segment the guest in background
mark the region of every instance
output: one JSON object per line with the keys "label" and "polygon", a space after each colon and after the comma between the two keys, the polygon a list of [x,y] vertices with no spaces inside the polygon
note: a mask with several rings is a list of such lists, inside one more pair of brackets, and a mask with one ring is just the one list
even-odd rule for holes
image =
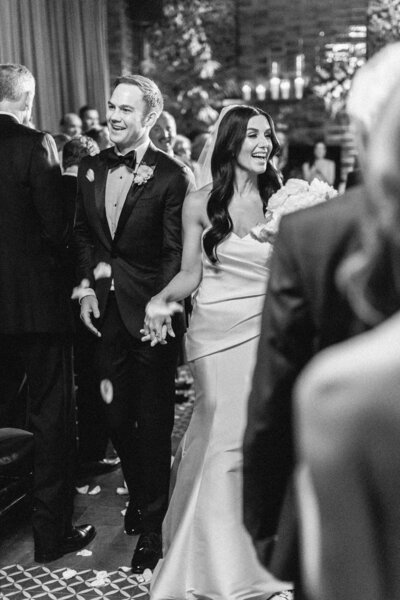
{"label": "guest in background", "polygon": [[161,149],[169,155],[174,156],[173,147],[177,133],[176,122],[174,117],[167,111],[163,110],[150,132],[150,138],[157,148]]}
{"label": "guest in background", "polygon": [[326,158],[327,149],[324,141],[320,140],[314,144],[313,151],[314,156],[312,160],[303,164],[302,167],[303,176],[306,181],[310,183],[315,178],[325,182],[332,186],[334,185],[336,173],[336,167],[334,161]]}
{"label": "guest in background", "polygon": [[89,105],[83,105],[79,110],[79,116],[81,120],[82,124],[82,132],[86,134],[89,130],[96,129],[100,128],[100,120],[99,113],[97,109]]}
{"label": "guest in background", "polygon": [[82,134],[82,122],[80,118],[77,114],[73,113],[67,113],[60,119],[60,125],[61,133],[62,133],[72,138]]}
{"label": "guest in background", "polygon": [[400,107],[399,78],[394,93],[380,112],[369,149],[367,166],[364,170],[366,182],[366,209],[363,216],[361,248],[345,260],[339,269],[339,279],[355,313],[370,326],[379,325],[374,330],[325,351],[316,357],[301,376],[297,389],[298,488],[302,519],[302,542],[305,579],[311,600],[377,600],[389,600],[400,597],[400,331],[400,258],[399,241],[400,219]]}
{"label": "guest in background", "polygon": [[346,189],[350,189],[349,188],[362,183],[362,174],[358,159],[359,158],[355,157],[353,166],[352,170],[348,173],[346,183]]}
{"label": "guest in background", "polygon": [[1,64],[0,69],[0,349],[2,367],[0,371],[0,402],[4,400],[13,372],[13,364],[24,365],[29,388],[29,425],[34,435],[34,478],[32,523],[34,539],[34,557],[36,562],[49,562],[87,545],[95,536],[95,529],[89,525],[72,527],[74,470],[75,462],[75,415],[72,382],[72,370],[70,293],[66,286],[64,263],[68,230],[61,192],[61,175],[55,144],[51,136],[26,126],[29,121],[35,93],[35,79],[27,68],[17,64]]}
{"label": "guest in background", "polygon": [[[366,326],[355,314],[336,282],[337,267],[359,242],[359,221],[365,210],[365,190],[358,186],[351,189],[343,196],[304,211],[300,211],[283,217],[275,245],[263,318],[261,335],[249,404],[248,421],[244,444],[244,518],[257,550],[261,562],[281,576],[298,578],[296,512],[290,494],[284,506],[285,492],[290,493],[294,464],[292,422],[292,388],[299,373],[316,352],[365,330]],[[348,104],[348,111],[355,130],[356,142],[361,166],[364,172],[366,167],[363,159],[370,144],[374,144],[374,128],[381,114],[385,102],[400,82],[400,43],[386,47],[360,68],[353,81]],[[281,513],[283,505],[287,510],[287,519]]]}
{"label": "guest in background", "polygon": [[173,146],[173,150],[176,157],[178,158],[193,170],[193,164],[191,159],[191,155],[192,145],[190,139],[183,135],[177,133]]}
{"label": "guest in background", "polygon": [[101,126],[96,128],[92,128],[87,131],[85,135],[93,139],[98,146],[100,150],[107,149],[113,145],[110,139],[109,131],[107,126]]}
{"label": "guest in background", "polygon": [[[78,307],[74,303],[73,308],[75,329],[73,344],[77,410],[78,434],[79,443],[78,450],[78,464],[82,468],[90,463],[94,464],[104,459],[108,443],[108,434],[103,403],[94,373],[94,364],[93,359],[95,340],[80,320]],[[81,160],[85,157],[93,154],[94,141],[87,136],[79,136],[66,143],[63,154],[63,199],[67,214],[69,225],[72,231],[76,209],[77,181],[78,170]],[[69,263],[69,289],[72,290],[75,280],[76,258],[72,248],[70,248]]]}

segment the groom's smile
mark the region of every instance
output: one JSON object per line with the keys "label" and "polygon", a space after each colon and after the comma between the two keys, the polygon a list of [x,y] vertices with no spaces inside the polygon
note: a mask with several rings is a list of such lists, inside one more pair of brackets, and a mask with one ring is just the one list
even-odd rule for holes
{"label": "groom's smile", "polygon": [[107,121],[111,140],[118,148],[123,153],[135,148],[144,141],[149,129],[146,123],[146,108],[142,92],[138,87],[131,85],[122,83],[115,88],[108,103],[107,114]]}

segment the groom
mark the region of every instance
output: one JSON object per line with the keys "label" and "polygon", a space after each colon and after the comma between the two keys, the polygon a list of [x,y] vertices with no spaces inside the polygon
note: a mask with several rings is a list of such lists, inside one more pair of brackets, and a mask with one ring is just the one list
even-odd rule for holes
{"label": "groom", "polygon": [[[140,341],[146,303],[170,281],[180,269],[181,255],[181,211],[190,176],[185,166],[157,149],[149,140],[149,132],[163,109],[161,90],[150,80],[139,75],[127,75],[117,79],[108,105],[107,120],[111,141],[116,145],[82,161],[79,171],[75,241],[80,279],[87,278],[92,286],[81,300],[81,319],[98,339],[95,355],[97,381],[108,380],[112,386],[105,405],[111,438],[121,460],[122,470],[130,493],[130,501],[125,518],[125,529],[128,534],[141,534],[131,563],[134,574],[154,567],[161,555],[161,525],[167,506],[168,498],[172,429],[174,422],[174,377],[183,325],[181,314],[174,317],[175,338],[167,337],[168,344],[153,347]],[[111,266],[111,276],[94,281],[93,270],[100,261]]]}

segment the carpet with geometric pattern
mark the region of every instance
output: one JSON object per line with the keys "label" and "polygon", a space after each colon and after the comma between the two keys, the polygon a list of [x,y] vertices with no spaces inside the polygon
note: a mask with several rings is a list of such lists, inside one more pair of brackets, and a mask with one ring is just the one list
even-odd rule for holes
{"label": "carpet with geometric pattern", "polygon": [[25,568],[20,565],[14,565],[0,568],[0,598],[10,600],[29,600],[33,599],[52,600],[95,600],[108,599],[117,600],[142,598],[142,600],[148,600],[149,583],[140,583],[132,574],[119,571],[107,572],[107,578],[102,585],[94,587],[90,584],[96,581],[96,571],[90,569],[76,572],[73,576],[67,579],[62,576],[67,570],[63,568],[53,570],[44,566],[37,566],[29,568]]}

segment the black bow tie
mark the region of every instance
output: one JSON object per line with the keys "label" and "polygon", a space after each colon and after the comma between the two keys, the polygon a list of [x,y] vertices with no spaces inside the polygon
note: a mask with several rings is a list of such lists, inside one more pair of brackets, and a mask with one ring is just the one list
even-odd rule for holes
{"label": "black bow tie", "polygon": [[106,155],[106,159],[107,165],[109,169],[114,168],[120,165],[124,164],[128,167],[133,170],[135,168],[136,160],[136,153],[134,150],[129,152],[125,155],[117,155],[113,149]]}

